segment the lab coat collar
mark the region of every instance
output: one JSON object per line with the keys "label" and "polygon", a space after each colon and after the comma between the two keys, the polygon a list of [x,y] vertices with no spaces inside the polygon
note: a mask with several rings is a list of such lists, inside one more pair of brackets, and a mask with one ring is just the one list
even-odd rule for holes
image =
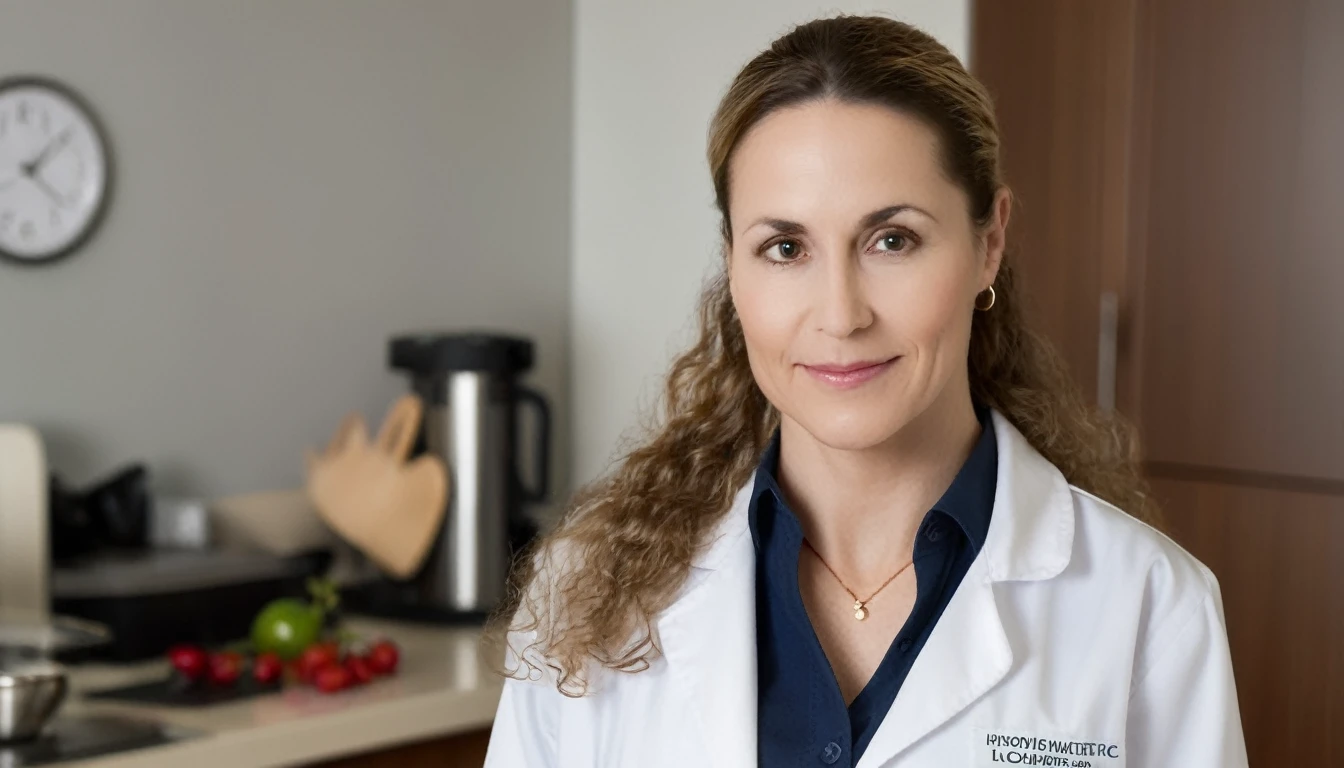
{"label": "lab coat collar", "polygon": [[680,596],[657,620],[658,639],[672,679],[691,703],[708,745],[707,754],[714,768],[738,768],[757,764],[757,675],[754,554],[751,538],[747,533],[746,516],[752,483],[738,491],[727,519],[719,527],[718,535],[693,569]]}
{"label": "lab coat collar", "polygon": [[1059,575],[1069,563],[1073,547],[1075,517],[1072,492],[1063,474],[1034,448],[1012,423],[998,411],[993,411],[993,419],[999,454],[994,509],[982,557],[986,565],[986,575],[990,581],[1030,581],[1047,579]]}
{"label": "lab coat collar", "polygon": [[[1073,501],[1068,484],[1059,470],[1037,452],[1007,419],[995,410],[993,420],[999,455],[994,509],[986,542],[926,643],[896,699],[860,762],[864,766],[881,764],[956,715],[995,686],[1010,670],[1014,656],[995,605],[993,582],[1048,579],[1062,572],[1070,560],[1074,531]],[[659,641],[672,678],[695,705],[714,765],[723,768],[757,763],[757,673],[754,551],[746,522],[753,483],[750,479],[739,491],[707,548],[700,554],[680,595],[657,621]]]}

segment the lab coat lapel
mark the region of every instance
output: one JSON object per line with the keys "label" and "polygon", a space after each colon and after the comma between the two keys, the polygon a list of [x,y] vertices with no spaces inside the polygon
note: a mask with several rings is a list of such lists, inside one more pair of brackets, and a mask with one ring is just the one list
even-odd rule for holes
{"label": "lab coat lapel", "polygon": [[892,705],[861,759],[859,768],[868,768],[881,765],[952,718],[995,686],[1010,670],[1014,658],[995,604],[992,583],[986,579],[982,561],[978,560],[972,566],[923,647]]}
{"label": "lab coat lapel", "polygon": [[1065,570],[1071,555],[1074,529],[1072,493],[1063,475],[1031,446],[1015,427],[996,411],[993,418],[999,458],[995,502],[986,542],[927,640],[887,714],[859,762],[860,768],[881,766],[954,717],[996,686],[1010,671],[1015,659],[995,599],[996,582],[1049,579]]}
{"label": "lab coat lapel", "polygon": [[747,527],[747,512],[752,482],[739,491],[726,518],[705,554],[699,559],[682,594],[658,619],[659,641],[673,682],[692,703],[700,722],[674,725],[703,733],[711,763],[718,768],[738,768],[757,764],[757,675],[754,548]]}

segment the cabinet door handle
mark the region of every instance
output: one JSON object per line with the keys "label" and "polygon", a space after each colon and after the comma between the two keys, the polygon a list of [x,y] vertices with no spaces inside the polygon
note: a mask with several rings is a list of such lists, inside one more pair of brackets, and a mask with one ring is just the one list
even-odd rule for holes
{"label": "cabinet door handle", "polygon": [[1119,304],[1118,295],[1113,290],[1101,293],[1098,351],[1097,386],[1097,405],[1105,413],[1113,412],[1115,407],[1117,342],[1119,315]]}

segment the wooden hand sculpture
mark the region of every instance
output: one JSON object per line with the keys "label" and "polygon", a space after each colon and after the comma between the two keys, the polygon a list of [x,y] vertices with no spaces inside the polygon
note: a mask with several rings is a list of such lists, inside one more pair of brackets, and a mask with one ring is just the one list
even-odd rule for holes
{"label": "wooden hand sculpture", "polygon": [[445,513],[448,488],[447,470],[439,457],[427,454],[406,462],[419,425],[423,406],[418,396],[406,395],[392,405],[376,438],[371,444],[365,424],[359,414],[348,415],[323,453],[307,455],[307,493],[316,510],[332,529],[367,555],[382,569],[399,579],[409,578],[419,569],[437,535]]}

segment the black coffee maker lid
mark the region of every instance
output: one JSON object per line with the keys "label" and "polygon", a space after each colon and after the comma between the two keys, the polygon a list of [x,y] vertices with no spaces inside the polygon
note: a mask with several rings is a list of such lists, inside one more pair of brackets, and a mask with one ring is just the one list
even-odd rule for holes
{"label": "black coffee maker lid", "polygon": [[507,375],[512,375],[531,369],[534,358],[533,343],[529,338],[482,332],[436,333],[405,335],[392,338],[389,344],[389,365],[394,369],[405,370],[417,376],[432,376],[458,371],[479,371]]}

